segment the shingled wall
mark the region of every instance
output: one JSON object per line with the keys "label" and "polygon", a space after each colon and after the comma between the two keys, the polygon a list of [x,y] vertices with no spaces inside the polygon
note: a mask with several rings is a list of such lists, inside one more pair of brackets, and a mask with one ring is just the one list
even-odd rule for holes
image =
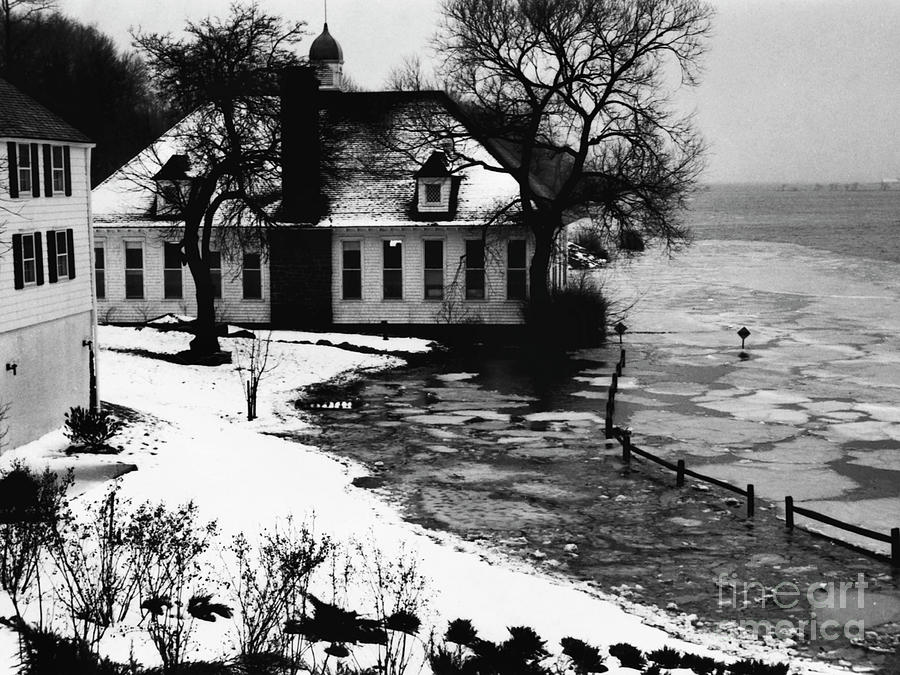
{"label": "shingled wall", "polygon": [[281,227],[270,235],[269,259],[270,267],[271,318],[273,325],[284,328],[311,329],[329,328],[332,324],[332,232],[328,229]]}

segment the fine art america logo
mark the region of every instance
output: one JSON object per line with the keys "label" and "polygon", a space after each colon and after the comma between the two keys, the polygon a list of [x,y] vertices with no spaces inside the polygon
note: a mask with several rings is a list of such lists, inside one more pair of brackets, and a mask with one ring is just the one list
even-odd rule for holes
{"label": "fine art america logo", "polygon": [[855,581],[827,582],[814,583],[805,588],[791,581],[783,581],[770,590],[758,582],[741,582],[723,574],[717,578],[719,608],[745,608],[751,606],[776,610],[795,610],[807,604],[810,610],[809,618],[803,619],[755,620],[743,619],[738,622],[740,627],[760,637],[767,636],[803,638],[811,641],[826,640],[836,640],[842,637],[854,640],[863,640],[865,630],[864,621],[861,617],[865,606],[865,591],[869,586],[861,572]]}

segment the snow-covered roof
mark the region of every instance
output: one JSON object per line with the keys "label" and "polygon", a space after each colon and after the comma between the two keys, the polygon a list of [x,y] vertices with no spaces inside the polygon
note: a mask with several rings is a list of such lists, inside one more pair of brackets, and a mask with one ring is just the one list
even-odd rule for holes
{"label": "snow-covered roof", "polygon": [[[338,227],[363,225],[382,226],[416,225],[428,216],[414,217],[416,174],[438,148],[421,146],[397,135],[397,128],[407,129],[399,135],[416,133],[407,125],[420,114],[421,106],[430,107],[430,113],[457,118],[459,114],[443,92],[355,92],[321,91],[320,130],[324,160],[320,169],[320,182],[326,211],[317,225]],[[154,176],[172,156],[186,153],[177,140],[190,121],[189,116],[93,190],[94,219],[96,227],[171,226],[172,220],[156,219],[153,215],[154,192],[152,186],[135,181],[135,175]],[[518,187],[512,176],[476,165],[454,171],[459,180],[455,212],[448,226],[471,226],[481,224],[495,212],[496,208],[518,198]],[[465,154],[495,166],[502,161],[475,140],[468,140]]]}

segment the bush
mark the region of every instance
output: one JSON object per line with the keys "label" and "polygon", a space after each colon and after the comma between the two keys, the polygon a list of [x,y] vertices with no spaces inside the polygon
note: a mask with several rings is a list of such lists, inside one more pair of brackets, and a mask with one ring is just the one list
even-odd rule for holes
{"label": "bush", "polygon": [[83,446],[89,452],[103,452],[109,450],[108,441],[124,427],[124,423],[113,417],[105,410],[92,410],[77,406],[70,409],[65,418],[66,436],[75,444]]}
{"label": "bush", "polygon": [[641,252],[645,250],[645,243],[643,237],[637,230],[631,229],[624,229],[620,235],[620,248],[625,251],[632,252]]}
{"label": "bush", "polygon": [[609,647],[609,654],[618,659],[622,667],[639,670],[645,665],[645,659],[642,652],[632,645],[625,643],[619,643]]}
{"label": "bush", "polygon": [[593,346],[602,342],[606,331],[607,302],[598,289],[586,280],[584,283],[553,292],[547,302],[532,301],[526,306],[525,313],[526,323],[537,342],[543,344],[548,343],[566,348]]}
{"label": "bush", "polygon": [[664,668],[677,668],[681,664],[682,654],[669,647],[665,647],[651,652],[646,656],[649,660]]}
{"label": "bush", "polygon": [[758,660],[743,660],[731,665],[729,671],[734,675],[787,675],[789,668],[789,664],[774,664],[770,665]]}
{"label": "bush", "polygon": [[22,675],[59,675],[63,673],[77,673],[81,675],[124,675],[126,670],[105,658],[101,658],[94,654],[86,644],[76,639],[65,638],[48,631],[19,623],[15,628],[20,638],[20,666],[18,672]]}

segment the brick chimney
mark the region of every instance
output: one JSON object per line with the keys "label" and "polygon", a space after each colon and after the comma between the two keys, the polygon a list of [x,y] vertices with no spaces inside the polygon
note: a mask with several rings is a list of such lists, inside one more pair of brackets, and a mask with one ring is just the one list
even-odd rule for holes
{"label": "brick chimney", "polygon": [[322,215],[322,202],[320,178],[319,97],[319,82],[312,68],[308,66],[287,67],[282,73],[280,86],[282,138],[282,217],[285,221],[316,224]]}

